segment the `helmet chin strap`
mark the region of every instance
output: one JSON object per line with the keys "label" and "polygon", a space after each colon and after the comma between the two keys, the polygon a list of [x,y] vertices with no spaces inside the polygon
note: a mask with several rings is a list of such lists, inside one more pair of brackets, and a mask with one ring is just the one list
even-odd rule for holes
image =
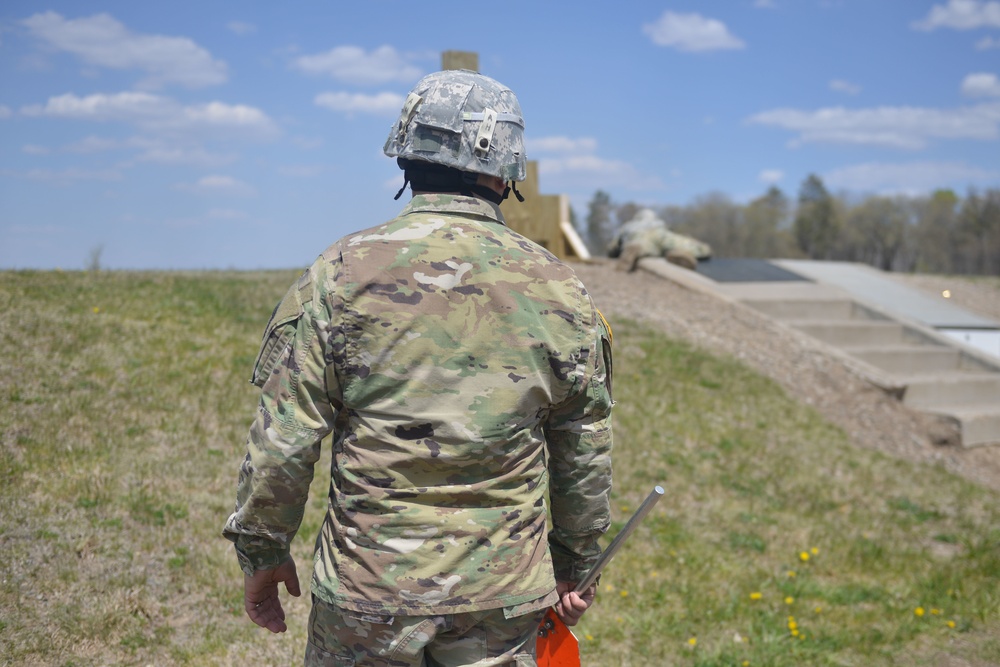
{"label": "helmet chin strap", "polygon": [[413,190],[435,192],[456,192],[468,196],[477,196],[498,205],[507,198],[512,189],[519,202],[523,202],[524,198],[517,190],[513,179],[501,194],[492,188],[478,183],[478,174],[430,163],[421,163],[398,157],[397,162],[404,171],[404,183],[393,199],[397,201],[409,184]]}
{"label": "helmet chin strap", "polygon": [[504,201],[507,197],[512,189],[518,201],[524,203],[525,199],[519,192],[516,187],[515,181],[511,180],[509,185],[505,189],[503,196]]}

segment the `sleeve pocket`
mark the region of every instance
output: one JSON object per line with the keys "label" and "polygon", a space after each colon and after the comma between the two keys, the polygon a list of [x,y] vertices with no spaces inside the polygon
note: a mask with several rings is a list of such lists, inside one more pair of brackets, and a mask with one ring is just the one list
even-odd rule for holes
{"label": "sleeve pocket", "polygon": [[276,306],[266,328],[252,374],[251,383],[259,387],[263,386],[277,363],[293,340],[297,327],[297,321],[302,315],[302,311],[297,290],[294,286],[281,302]]}

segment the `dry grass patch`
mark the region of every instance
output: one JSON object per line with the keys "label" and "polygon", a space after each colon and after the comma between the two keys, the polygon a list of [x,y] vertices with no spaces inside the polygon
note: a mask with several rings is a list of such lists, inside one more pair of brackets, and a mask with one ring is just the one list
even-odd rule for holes
{"label": "dry grass patch", "polygon": [[[233,504],[237,470],[256,397],[247,378],[269,310],[297,275],[291,271],[251,273],[0,273],[0,642],[4,665],[190,665],[299,663],[304,646],[308,599],[290,601],[290,632],[273,637],[244,618],[237,562],[219,532]],[[920,656],[944,655],[974,665],[1000,663],[1000,647],[990,634],[1000,634],[1000,513],[997,494],[938,470],[851,448],[843,434],[767,380],[736,362],[713,357],[625,321],[615,325],[617,426],[614,508],[618,529],[654,484],[662,483],[669,493],[604,576],[599,603],[579,628],[586,665],[890,665],[906,654],[906,664],[936,664]],[[303,582],[325,502],[329,453],[317,468],[312,497],[295,549]]]}

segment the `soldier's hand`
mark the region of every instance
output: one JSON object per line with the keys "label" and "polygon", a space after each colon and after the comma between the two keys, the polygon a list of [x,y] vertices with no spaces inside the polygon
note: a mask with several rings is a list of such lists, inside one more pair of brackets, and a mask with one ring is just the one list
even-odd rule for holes
{"label": "soldier's hand", "polygon": [[557,592],[560,598],[554,607],[557,615],[567,627],[576,625],[584,613],[593,603],[596,596],[596,584],[587,589],[583,594],[575,593],[575,583],[567,582],[557,582]]}
{"label": "soldier's hand", "polygon": [[278,594],[278,583],[284,583],[287,592],[297,598],[301,593],[294,560],[290,558],[280,565],[271,569],[255,571],[253,575],[244,575],[244,599],[245,609],[249,617],[254,623],[275,633],[286,632],[285,615]]}

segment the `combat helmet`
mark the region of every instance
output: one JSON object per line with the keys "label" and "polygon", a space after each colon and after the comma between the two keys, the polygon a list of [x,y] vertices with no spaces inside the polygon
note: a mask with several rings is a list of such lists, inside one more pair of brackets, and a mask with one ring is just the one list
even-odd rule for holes
{"label": "combat helmet", "polygon": [[444,70],[426,76],[418,82],[406,98],[399,117],[391,128],[383,149],[385,155],[395,158],[417,190],[417,178],[430,177],[431,184],[447,188],[459,173],[465,186],[474,183],[478,174],[493,176],[506,182],[523,181],[526,177],[526,159],[524,145],[524,123],[517,98],[511,90],[490,77],[467,70]]}

